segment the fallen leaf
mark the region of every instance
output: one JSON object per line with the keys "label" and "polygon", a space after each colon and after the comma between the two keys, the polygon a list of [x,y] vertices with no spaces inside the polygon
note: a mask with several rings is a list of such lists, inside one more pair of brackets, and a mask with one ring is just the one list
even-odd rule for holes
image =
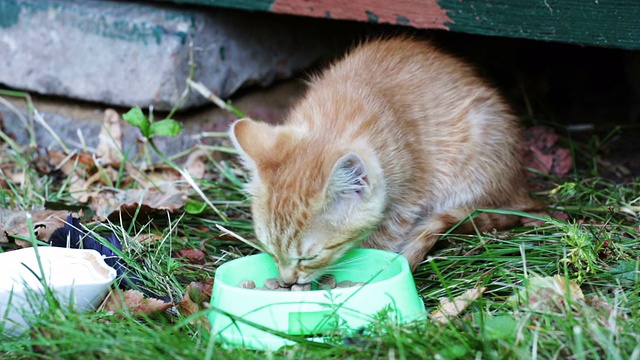
{"label": "fallen leaf", "polygon": [[172,211],[181,208],[187,200],[187,195],[186,190],[179,190],[170,183],[164,183],[162,189],[133,189],[127,190],[105,189],[97,193],[92,196],[92,206],[98,219],[102,221],[119,214],[126,218],[132,218],[138,211],[138,215],[148,214],[154,211],[163,210],[167,210]]}
{"label": "fallen leaf", "polygon": [[486,287],[474,288],[467,291],[463,294],[455,298],[453,301],[446,299],[429,315],[432,322],[443,325],[448,323],[452,320],[450,319],[458,316],[462,312],[467,309],[467,307],[481,296],[487,288]]}
{"label": "fallen leaf", "polygon": [[[21,185],[23,184],[26,178],[26,174],[25,174],[24,170],[19,170],[18,172],[6,171],[4,171],[4,175],[5,175],[7,179],[16,184]],[[1,180],[4,181],[4,179]],[[8,186],[5,187],[8,188]]]}
{"label": "fallen leaf", "polygon": [[[556,275],[553,277],[556,283],[558,288],[562,290],[562,294],[566,294],[567,288],[569,291],[569,295],[572,300],[585,300],[584,295],[580,287],[576,282],[567,280],[565,277],[560,276]],[[567,281],[569,282],[567,285]]]}
{"label": "fallen leaf", "polygon": [[123,291],[119,289],[115,289],[110,292],[104,303],[104,310],[115,312],[127,311],[135,316],[146,315],[151,315],[160,312],[162,312],[174,306],[175,305],[171,302],[166,303],[160,300],[151,298],[146,298],[140,291],[134,290],[129,290]]}
{"label": "fallen leaf", "polygon": [[158,164],[146,169],[139,169],[131,163],[125,163],[125,168],[132,179],[136,181],[137,188],[142,189],[158,188],[164,186],[168,183],[170,183],[176,188],[178,182],[182,180],[181,174],[167,164]]}
{"label": "fallen leaf", "polygon": [[[146,169],[139,169],[127,161],[125,168],[132,179],[136,181],[138,188],[144,189],[162,187],[164,183],[173,183],[173,186],[177,186],[178,183],[182,184],[184,183],[182,175],[172,167],[166,164],[158,164]],[[204,179],[206,167],[205,162],[212,156],[211,152],[203,149],[199,149],[190,153],[186,160],[182,166],[189,175],[195,179]]]}
{"label": "fallen leaf", "polygon": [[[37,239],[43,241],[47,241],[55,230],[65,225],[65,220],[69,214],[69,211],[59,210],[40,210],[30,212],[32,217],[34,231]],[[19,247],[29,247],[33,245],[30,241],[19,239],[18,237],[30,238],[31,231],[27,223],[26,212],[14,212],[9,219],[2,218],[2,222],[7,239],[12,239]],[[9,215],[5,211],[2,215]],[[0,240],[1,243],[6,241]]]}
{"label": "fallen leaf", "polygon": [[198,149],[198,150],[191,152],[187,158],[184,164],[185,169],[193,178],[198,179],[204,179],[205,173],[205,163],[211,155],[211,151],[209,151],[202,149]]}
{"label": "fallen leaf", "polygon": [[561,176],[567,174],[573,167],[573,159],[570,150],[562,147],[559,144],[560,137],[552,128],[544,126],[535,126],[528,128],[525,132],[524,148],[526,149],[525,159],[525,163],[527,167],[535,169],[545,174]]}
{"label": "fallen leaf", "polygon": [[45,157],[48,162],[56,169],[60,170],[64,175],[70,175],[75,172],[82,178],[84,178],[87,172],[93,167],[94,163],[92,154],[87,152],[74,153],[70,155],[55,149],[47,149]]}
{"label": "fallen leaf", "polygon": [[598,296],[592,296],[590,297],[585,299],[585,303],[590,306],[596,310],[604,310],[609,313],[611,313],[613,307],[605,300],[601,298]]}
{"label": "fallen leaf", "polygon": [[200,265],[205,265],[205,259],[206,255],[203,251],[196,249],[183,249],[175,252],[174,255],[175,258],[182,258],[188,260],[189,264]]}
{"label": "fallen leaf", "polygon": [[121,148],[122,150],[122,132],[121,123],[122,121],[118,113],[112,109],[106,109],[104,114],[103,123],[98,139],[99,141],[96,151],[97,155],[100,159],[102,165],[105,166],[112,165],[119,166],[123,158]]}
{"label": "fallen leaf", "polygon": [[190,316],[206,308],[206,303],[210,302],[214,278],[209,278],[204,281],[190,283],[185,290],[185,294],[182,300],[176,304],[178,311],[185,316]]}
{"label": "fallen leaf", "polygon": [[159,234],[153,233],[141,233],[137,235],[132,239],[132,240],[136,242],[137,243],[151,243],[163,239],[163,236]]}
{"label": "fallen leaf", "polygon": [[85,180],[81,177],[74,173],[70,176],[69,183],[69,194],[75,199],[82,203],[87,203],[91,195],[87,190],[87,185]]}
{"label": "fallen leaf", "polygon": [[566,305],[566,300],[569,299],[573,302],[578,301],[585,301],[584,295],[578,284],[573,281],[567,283],[567,279],[558,275],[551,277],[533,277],[529,278],[526,288],[522,290],[519,294],[513,294],[506,302],[516,305],[521,302],[524,302],[524,296],[528,296],[528,302],[530,307],[534,309],[555,308]]}
{"label": "fallen leaf", "polygon": [[71,196],[80,202],[86,203],[90,196],[88,189],[89,185],[86,180],[95,169],[94,156],[88,152],[76,153],[69,155],[61,151],[53,149],[47,149],[45,154],[41,156],[41,160],[48,164],[41,167],[53,170],[54,169],[60,170],[63,174],[69,177],[69,192]]}

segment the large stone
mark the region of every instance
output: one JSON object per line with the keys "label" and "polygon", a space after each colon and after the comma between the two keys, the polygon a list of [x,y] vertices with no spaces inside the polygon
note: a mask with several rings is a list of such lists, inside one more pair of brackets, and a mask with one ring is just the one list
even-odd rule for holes
{"label": "large stone", "polygon": [[[276,79],[287,77],[321,57],[334,54],[344,48],[345,42],[339,40],[345,24],[333,23],[329,26],[321,20],[308,19],[212,8],[184,7],[173,5],[113,1],[31,0],[1,0],[0,5],[0,83],[12,87],[45,94],[63,96],[115,105],[147,107],[151,105],[160,110],[173,108],[184,89],[190,67],[188,63],[189,43],[194,42],[195,78],[225,99],[242,86],[255,84],[268,85]],[[192,92],[182,106],[188,107],[205,103],[206,99]]]}
{"label": "large stone", "polygon": [[[19,144],[28,144],[30,140],[28,128],[32,130],[36,142],[40,147],[62,149],[56,137],[62,139],[66,146],[73,150],[86,150],[94,152],[98,144],[104,111],[107,107],[101,104],[80,102],[58,98],[35,96],[33,98],[33,104],[46,124],[31,120],[25,102],[22,98],[0,97],[0,117],[3,121],[6,134]],[[163,154],[170,156],[183,152],[198,144],[211,145],[218,145],[221,139],[207,136],[210,132],[226,132],[231,122],[238,118],[233,115],[210,104],[190,111],[178,112],[174,118],[183,125],[183,132],[176,137],[155,137],[154,141]],[[234,105],[253,118],[270,123],[277,123],[281,121],[291,105],[301,97],[305,89],[304,83],[295,80],[278,83],[270,88],[244,92],[241,96],[233,97]],[[129,155],[132,159],[139,153],[142,135],[138,129],[124,123],[122,143],[124,151],[129,151]],[[152,153],[152,160],[158,162],[159,158]],[[118,109],[122,114],[127,109]]]}

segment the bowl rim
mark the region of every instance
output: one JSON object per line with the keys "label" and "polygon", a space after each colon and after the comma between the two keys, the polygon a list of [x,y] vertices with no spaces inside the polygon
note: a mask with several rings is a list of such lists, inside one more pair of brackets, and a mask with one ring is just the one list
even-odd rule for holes
{"label": "bowl rim", "polygon": [[[383,287],[387,284],[397,281],[403,276],[412,276],[407,259],[401,254],[385,250],[369,248],[355,248],[348,251],[349,252],[358,251],[376,253],[385,257],[381,260],[388,260],[378,272],[370,278],[369,282],[365,282],[364,286],[370,286]],[[251,261],[258,258],[266,258],[270,261],[274,261],[268,253],[258,253],[231,260],[217,268],[214,277],[214,286],[218,285],[225,289],[232,289],[241,293],[255,293],[257,292],[271,294],[289,294],[284,296],[289,298],[294,294],[308,294],[305,296],[329,292],[338,294],[341,293],[349,293],[357,290],[363,286],[358,286],[344,288],[322,289],[295,292],[287,291],[276,291],[264,289],[251,289],[243,288],[220,279],[218,273],[222,268],[222,272],[227,271],[227,265],[236,261]],[[400,271],[392,276],[386,279],[378,281],[370,281],[376,278],[387,267],[399,261]]]}

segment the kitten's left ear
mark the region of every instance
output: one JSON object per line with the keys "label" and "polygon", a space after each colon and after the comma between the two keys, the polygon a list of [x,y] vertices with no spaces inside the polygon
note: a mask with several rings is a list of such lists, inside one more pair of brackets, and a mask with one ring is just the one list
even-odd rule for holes
{"label": "kitten's left ear", "polygon": [[366,193],[371,187],[370,180],[363,160],[357,153],[350,152],[338,159],[334,165],[329,178],[328,191],[332,197],[360,197]]}
{"label": "kitten's left ear", "polygon": [[276,141],[276,134],[273,127],[265,123],[257,122],[248,118],[244,118],[236,121],[231,125],[229,133],[234,146],[241,156],[245,166],[252,170],[256,170],[256,163],[260,162],[262,156],[266,156]]}

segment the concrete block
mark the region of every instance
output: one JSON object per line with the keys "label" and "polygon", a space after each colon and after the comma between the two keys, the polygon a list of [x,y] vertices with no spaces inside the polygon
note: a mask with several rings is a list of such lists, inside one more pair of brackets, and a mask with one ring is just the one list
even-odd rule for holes
{"label": "concrete block", "polygon": [[[195,77],[224,98],[246,85],[267,85],[280,78],[285,78],[321,57],[341,52],[347,44],[341,34],[346,24],[334,23],[330,26],[319,20],[213,8],[185,7],[161,3],[144,3],[113,1],[31,0],[1,0],[0,5],[0,83],[15,88],[41,93],[128,107],[154,105],[155,109],[166,110],[175,105],[184,89],[189,70],[188,57],[189,42],[193,41],[196,68]],[[192,92],[182,107],[190,107],[206,103],[205,99]]]}
{"label": "concrete block", "polygon": [[[52,133],[61,139],[69,149],[94,152],[97,147],[105,111],[107,107],[101,104],[80,102],[72,100],[34,95],[32,99],[34,107],[38,110],[47,126],[43,126],[39,121],[30,120],[26,102],[21,98],[3,96],[0,100],[0,123],[3,123],[6,134],[19,144],[28,144],[30,140],[28,129],[32,129],[36,142],[40,147],[62,149]],[[183,125],[183,132],[176,137],[156,137],[154,140],[162,153],[169,157],[189,149],[198,144],[209,145],[219,145],[221,138],[201,137],[207,132],[226,132],[231,122],[238,119],[233,115],[212,105],[186,112],[179,112],[173,117]],[[234,97],[233,104],[253,118],[274,124],[280,122],[293,104],[300,99],[306,89],[305,85],[297,80],[283,81],[266,89],[257,89],[245,92],[240,96]],[[134,158],[140,149],[142,135],[138,129],[123,122],[123,151],[129,151],[130,158]],[[160,158],[150,150],[153,162],[161,162]],[[119,109],[121,115],[127,109]]]}

